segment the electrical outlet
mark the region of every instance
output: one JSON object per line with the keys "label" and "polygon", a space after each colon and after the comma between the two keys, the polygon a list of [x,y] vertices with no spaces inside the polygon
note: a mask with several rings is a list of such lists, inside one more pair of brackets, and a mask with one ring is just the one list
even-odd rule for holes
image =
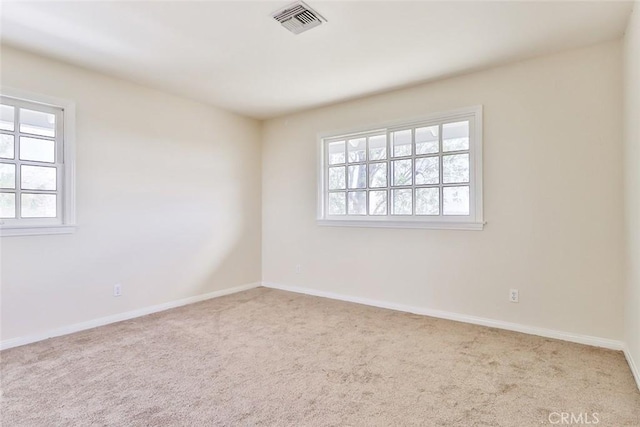
{"label": "electrical outlet", "polygon": [[115,284],[113,288],[113,295],[114,297],[118,297],[122,295],[122,291],[121,284]]}
{"label": "electrical outlet", "polygon": [[519,291],[516,289],[510,289],[509,294],[509,301],[513,303],[518,303],[519,301]]}
{"label": "electrical outlet", "polygon": [[299,264],[298,263],[295,267],[295,273],[297,274],[301,274],[302,270],[302,266]]}

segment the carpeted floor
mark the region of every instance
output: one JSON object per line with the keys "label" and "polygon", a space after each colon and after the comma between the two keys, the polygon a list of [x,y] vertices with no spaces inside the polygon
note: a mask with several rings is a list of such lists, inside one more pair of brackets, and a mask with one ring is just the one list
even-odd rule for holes
{"label": "carpeted floor", "polygon": [[273,290],[260,288],[165,312],[1,352],[2,426],[205,426],[212,425],[337,426],[521,426],[559,425],[563,412],[602,426],[640,426],[640,396],[622,353],[516,333]]}

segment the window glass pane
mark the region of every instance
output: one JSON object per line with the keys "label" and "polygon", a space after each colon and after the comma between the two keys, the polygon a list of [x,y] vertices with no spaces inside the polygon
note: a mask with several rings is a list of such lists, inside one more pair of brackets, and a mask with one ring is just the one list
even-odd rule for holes
{"label": "window glass pane", "polygon": [[412,145],[411,130],[404,130],[391,133],[392,152],[393,157],[408,156],[412,154]]}
{"label": "window glass pane", "polygon": [[428,157],[426,158],[417,158],[415,161],[415,185],[434,184],[439,184],[439,157]]}
{"label": "window glass pane", "polygon": [[370,163],[369,166],[369,187],[373,188],[387,187],[387,163]]}
{"label": "window glass pane", "polygon": [[418,127],[415,131],[416,155],[426,154],[439,153],[439,126],[435,126],[419,128]]}
{"label": "window glass pane", "polygon": [[349,188],[366,188],[367,182],[367,164],[360,164],[358,165],[353,165],[348,167],[348,182]]}
{"label": "window glass pane", "polygon": [[345,163],[345,141],[339,141],[333,142],[328,144],[328,150],[329,164],[333,165],[334,164],[341,164]]}
{"label": "window glass pane", "polygon": [[463,121],[461,122],[443,124],[443,151],[448,151],[469,150],[469,121]]}
{"label": "window glass pane", "polygon": [[384,160],[387,158],[386,135],[381,135],[377,136],[369,137],[369,160]]}
{"label": "window glass pane", "polygon": [[398,189],[396,190],[392,190],[393,204],[393,209],[392,213],[395,215],[412,215],[412,189]]}
{"label": "window glass pane", "polygon": [[348,192],[348,215],[366,215],[367,210],[366,203],[366,191],[359,191],[355,192]]}
{"label": "window glass pane", "polygon": [[13,106],[4,105],[0,105],[0,129],[5,130],[14,131],[15,110]]}
{"label": "window glass pane", "polygon": [[56,195],[52,194],[27,194],[23,193],[21,196],[21,217],[26,218],[52,218],[56,217]]}
{"label": "window glass pane", "polygon": [[14,135],[8,135],[2,134],[0,140],[0,157],[4,158],[13,159],[15,154],[14,151]]}
{"label": "window glass pane", "polygon": [[462,186],[458,187],[443,187],[443,215],[469,215],[469,204],[470,194],[468,186]]}
{"label": "window glass pane", "polygon": [[21,189],[42,190],[56,190],[56,167],[46,167],[22,165],[21,168]]}
{"label": "window glass pane", "polygon": [[329,190],[340,189],[346,189],[346,174],[345,167],[344,166],[340,167],[329,167]]}
{"label": "window glass pane", "polygon": [[10,164],[0,163],[0,188],[15,189],[16,183],[16,168],[14,164]]}
{"label": "window glass pane", "polygon": [[387,215],[387,191],[369,191],[369,215]]}
{"label": "window glass pane", "polygon": [[22,108],[20,110],[20,132],[43,136],[51,137],[55,136],[55,114],[46,113]]}
{"label": "window glass pane", "polygon": [[443,183],[464,183],[469,182],[469,154],[458,154],[460,155],[443,156]]}
{"label": "window glass pane", "polygon": [[413,171],[412,168],[412,159],[407,159],[405,160],[398,160],[392,162],[393,174],[393,186],[410,185],[412,184]]}
{"label": "window glass pane", "polygon": [[339,192],[337,193],[329,193],[329,207],[328,211],[329,215],[346,215],[346,194],[343,192]]}
{"label": "window glass pane", "polygon": [[25,137],[20,137],[20,159],[27,160],[53,163],[55,160],[55,143],[53,140]]}
{"label": "window glass pane", "polygon": [[15,193],[0,193],[0,218],[15,218],[16,216],[15,197]]}
{"label": "window glass pane", "polygon": [[439,215],[439,188],[418,188],[415,190],[416,210],[416,215]]}
{"label": "window glass pane", "polygon": [[355,162],[362,162],[366,160],[366,138],[359,138],[357,139],[353,139],[348,141],[347,147],[348,153],[348,160],[350,163]]}

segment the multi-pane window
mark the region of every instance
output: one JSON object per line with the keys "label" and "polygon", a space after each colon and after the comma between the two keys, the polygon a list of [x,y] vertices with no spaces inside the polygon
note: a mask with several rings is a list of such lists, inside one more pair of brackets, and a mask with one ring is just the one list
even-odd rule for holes
{"label": "multi-pane window", "polygon": [[3,234],[11,235],[5,231],[18,228],[23,230],[29,227],[61,226],[69,223],[71,213],[65,211],[69,205],[65,199],[70,193],[64,189],[69,180],[65,180],[65,146],[64,108],[11,97],[2,96],[0,103],[0,218]]}
{"label": "multi-pane window", "polygon": [[320,219],[330,224],[343,225],[417,226],[441,226],[445,228],[463,228],[478,229],[482,227],[481,185],[481,108],[475,108],[436,116],[422,121],[384,127],[374,130],[326,137],[322,139],[322,159]]}

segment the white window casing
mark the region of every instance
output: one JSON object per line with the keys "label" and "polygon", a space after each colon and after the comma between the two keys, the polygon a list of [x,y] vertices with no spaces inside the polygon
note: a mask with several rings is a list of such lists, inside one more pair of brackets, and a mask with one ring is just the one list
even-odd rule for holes
{"label": "white window casing", "polygon": [[[0,103],[7,117],[3,116],[0,130],[5,146],[9,147],[12,140],[12,152],[0,152],[0,164],[4,169],[15,173],[13,189],[9,183],[11,179],[6,176],[0,176],[3,181],[0,190],[0,196],[8,201],[15,200],[15,209],[12,214],[7,204],[2,205],[0,212],[0,237],[74,233],[76,225],[75,186],[75,105],[73,101],[2,87],[0,91]],[[55,169],[55,183],[38,186],[27,181],[27,171],[31,174],[30,179],[38,181],[37,173],[51,175]],[[51,128],[46,129],[37,124],[32,124],[26,115],[38,118],[47,118]],[[55,200],[55,210],[53,201],[46,209],[33,200]],[[38,157],[50,152],[52,155],[51,159]],[[53,144],[53,149],[43,148]],[[14,118],[8,117],[11,112]]]}
{"label": "white window casing", "polygon": [[482,106],[475,106],[414,119],[319,135],[318,190],[318,224],[324,226],[385,227],[472,230],[482,230],[484,226],[482,184]]}

